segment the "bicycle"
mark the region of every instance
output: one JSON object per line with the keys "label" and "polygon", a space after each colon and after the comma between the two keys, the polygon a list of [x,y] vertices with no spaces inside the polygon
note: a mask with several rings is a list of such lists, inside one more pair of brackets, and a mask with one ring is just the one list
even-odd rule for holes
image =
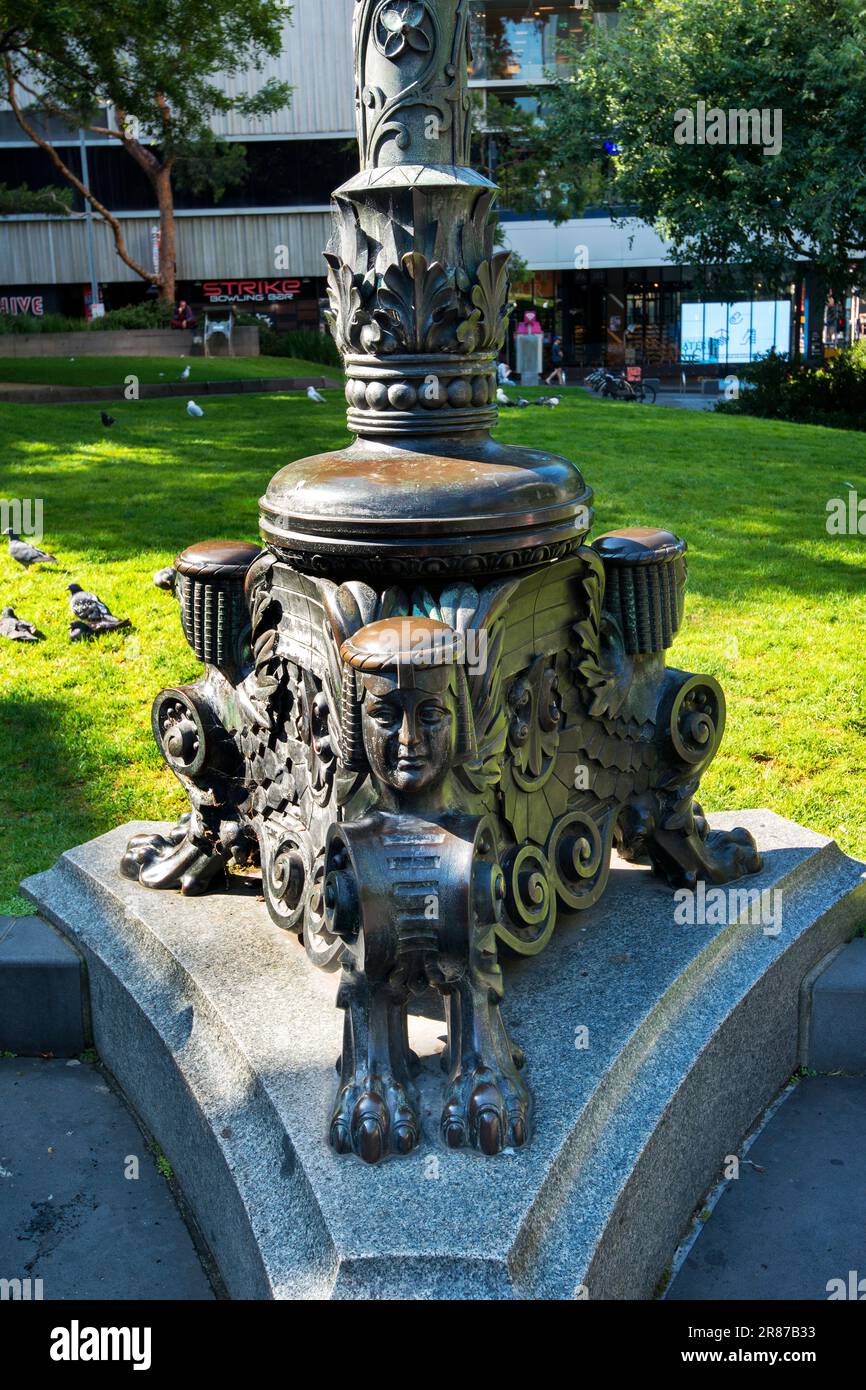
{"label": "bicycle", "polygon": [[604,382],[601,388],[601,394],[608,398],[645,404],[655,404],[657,396],[656,388],[646,384],[642,381],[635,383],[628,381],[624,376],[606,372]]}

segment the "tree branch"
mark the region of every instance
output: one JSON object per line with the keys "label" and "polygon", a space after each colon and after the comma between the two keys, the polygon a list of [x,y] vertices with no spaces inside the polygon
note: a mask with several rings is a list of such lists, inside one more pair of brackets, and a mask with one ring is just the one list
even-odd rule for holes
{"label": "tree branch", "polygon": [[112,229],[117,255],[133,272],[148,283],[159,284],[159,276],[147,271],[132,258],[126,246],[121,224],[91,192],[64,162],[50,142],[45,139],[28,123],[21,110],[16,91],[16,76],[8,58],[3,59],[7,80],[7,98],[16,120],[20,127],[31,140],[46,153],[58,170],[87,201],[103,222]]}

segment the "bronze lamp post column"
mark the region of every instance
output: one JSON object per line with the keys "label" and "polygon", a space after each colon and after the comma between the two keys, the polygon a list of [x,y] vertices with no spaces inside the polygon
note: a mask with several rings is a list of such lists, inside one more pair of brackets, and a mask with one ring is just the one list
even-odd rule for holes
{"label": "bronze lamp post column", "polygon": [[200,682],[161,693],[154,706],[154,731],[165,758],[190,795],[191,813],[167,835],[133,840],[122,867],[146,885],[199,893],[225,884],[227,873],[259,871],[270,917],[302,938],[313,964],[342,971],[338,1002],[346,1014],[341,1074],[328,1134],[333,1149],[372,1161],[409,1152],[423,1139],[405,1019],[409,1001],[436,990],[443,996],[449,1033],[439,1141],[493,1155],[530,1139],[533,1107],[522,1054],[505,1032],[500,954],[538,954],[556,929],[600,900],[614,850],[647,861],[673,885],[724,881],[760,867],[747,832],[710,832],[694,796],[723,734],[725,699],[716,680],[666,667],[665,654],[682,622],[686,544],[665,530],[633,528],[587,543],[593,496],[574,461],[496,441],[496,364],[508,316],[507,255],[494,247],[493,186],[469,167],[470,110],[467,89],[469,0],[355,0],[354,32],[360,173],[335,193],[335,232],[327,255],[331,326],[345,363],[351,447],[288,463],[274,476],[261,503],[262,552],[221,542],[190,547],[178,561],[185,633],[206,667]]}

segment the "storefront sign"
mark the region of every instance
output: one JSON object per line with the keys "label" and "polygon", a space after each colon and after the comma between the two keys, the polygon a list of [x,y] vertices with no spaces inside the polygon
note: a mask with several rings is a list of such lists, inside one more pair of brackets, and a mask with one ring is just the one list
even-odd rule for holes
{"label": "storefront sign", "polygon": [[213,304],[278,302],[294,300],[301,293],[302,281],[296,278],[276,278],[274,279],[223,280],[203,282],[203,296],[206,301]]}
{"label": "storefront sign", "polygon": [[45,311],[43,297],[39,295],[32,296],[26,295],[24,296],[0,296],[0,314],[14,315],[25,314],[36,316],[44,316]]}

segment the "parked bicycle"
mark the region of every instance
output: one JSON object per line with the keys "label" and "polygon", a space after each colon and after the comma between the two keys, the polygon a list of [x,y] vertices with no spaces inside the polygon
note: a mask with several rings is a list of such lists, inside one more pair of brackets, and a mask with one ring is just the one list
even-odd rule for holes
{"label": "parked bicycle", "polygon": [[604,379],[599,392],[606,398],[650,404],[655,404],[657,395],[656,388],[641,381],[635,382],[630,381],[623,375],[605,372]]}

